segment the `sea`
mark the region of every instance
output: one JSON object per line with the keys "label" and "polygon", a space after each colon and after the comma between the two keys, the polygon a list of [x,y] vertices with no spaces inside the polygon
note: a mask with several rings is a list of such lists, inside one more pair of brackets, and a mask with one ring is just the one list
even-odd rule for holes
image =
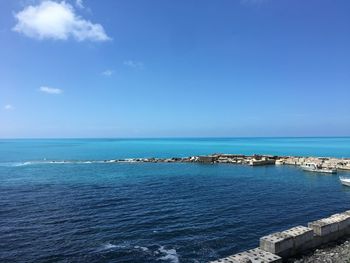
{"label": "sea", "polygon": [[221,164],[173,163],[115,163],[103,161],[124,158],[149,157],[180,157],[219,153],[258,154],[309,156],[350,157],[350,137],[343,137],[309,138],[174,138],[150,139],[0,139],[0,262],[167,262],[171,263],[186,262],[207,262],[258,246],[259,237],[299,225],[339,212],[350,209],[350,187],[341,186],[338,176],[350,174],[343,172],[331,176],[309,173],[292,166],[270,166],[252,167],[244,165]]}

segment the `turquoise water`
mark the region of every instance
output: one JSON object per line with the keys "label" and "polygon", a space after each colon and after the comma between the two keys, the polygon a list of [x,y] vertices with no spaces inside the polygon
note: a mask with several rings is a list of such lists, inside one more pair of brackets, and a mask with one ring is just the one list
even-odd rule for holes
{"label": "turquoise water", "polygon": [[286,155],[319,156],[350,157],[350,137],[340,138],[340,137],[335,138],[226,138],[180,139],[68,139],[52,140],[48,139],[38,140],[0,140],[0,162],[22,161],[47,159],[56,160],[64,159],[71,160],[100,160],[118,158],[145,157],[168,157],[197,155],[217,153],[263,154]]}
{"label": "turquoise water", "polygon": [[119,140],[96,139],[86,140],[0,140],[0,262],[204,262],[257,246],[260,236],[320,218],[338,212],[350,209],[350,188],[343,187],[336,176],[325,176],[306,173],[295,167],[282,166],[252,167],[237,165],[210,165],[171,163],[37,163],[32,161],[44,160],[98,160],[134,157],[152,157],[187,156],[217,152],[250,154],[255,153],[294,155],[350,156],[350,138],[249,138],[243,139],[215,139]]}

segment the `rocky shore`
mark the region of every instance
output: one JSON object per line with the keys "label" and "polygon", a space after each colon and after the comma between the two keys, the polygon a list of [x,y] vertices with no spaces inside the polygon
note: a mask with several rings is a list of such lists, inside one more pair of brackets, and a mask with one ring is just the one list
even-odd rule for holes
{"label": "rocky shore", "polygon": [[312,263],[316,262],[325,263],[350,263],[350,239],[349,237],[340,240],[336,242],[331,243],[319,248],[312,252],[310,252],[299,258],[293,258],[286,261],[289,263]]}
{"label": "rocky shore", "polygon": [[211,154],[213,155],[199,156],[184,157],[182,158],[178,157],[170,158],[140,158],[122,159],[107,161],[110,162],[129,162],[172,163],[178,162],[183,163],[212,163],[243,164],[255,166],[264,165],[293,165],[298,166],[302,165],[306,163],[313,163],[323,168],[331,169],[350,170],[350,158],[342,158],[320,157],[308,157],[286,156],[258,155],[253,155],[227,154]]}

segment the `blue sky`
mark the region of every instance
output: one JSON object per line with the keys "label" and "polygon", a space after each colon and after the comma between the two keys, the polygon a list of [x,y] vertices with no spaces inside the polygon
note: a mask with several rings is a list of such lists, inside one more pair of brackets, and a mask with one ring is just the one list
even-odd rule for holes
{"label": "blue sky", "polygon": [[131,0],[75,1],[1,0],[0,8],[0,137],[142,137],[273,136],[350,136],[350,1],[344,0],[201,0]]}

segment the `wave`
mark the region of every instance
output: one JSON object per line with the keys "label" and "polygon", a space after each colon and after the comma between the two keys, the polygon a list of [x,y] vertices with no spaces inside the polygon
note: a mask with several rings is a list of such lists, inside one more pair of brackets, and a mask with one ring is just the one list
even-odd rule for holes
{"label": "wave", "polygon": [[149,252],[149,249],[146,247],[136,245],[134,246],[133,247],[128,244],[119,244],[117,245],[109,242],[104,244],[96,250],[99,252],[102,251],[118,249],[133,249],[138,250],[144,252]]}
{"label": "wave", "polygon": [[111,250],[115,249],[126,248],[126,246],[124,245],[116,245],[109,242],[104,244],[96,250],[99,252],[102,251]]}
{"label": "wave", "polygon": [[107,250],[115,248],[117,248],[117,245],[112,244],[110,243],[106,243],[108,244],[104,244],[102,248],[104,249],[102,250]]}
{"label": "wave", "polygon": [[167,261],[173,263],[179,263],[179,257],[176,250],[174,249],[165,249],[164,245],[163,247],[162,245],[158,250],[160,253],[165,254],[165,255],[159,258],[160,260]]}
{"label": "wave", "polygon": [[17,167],[31,165],[35,165],[54,164],[100,164],[121,163],[131,163],[136,162],[136,161],[132,159],[118,160],[112,159],[110,160],[48,160],[36,161],[16,162],[0,162],[0,167]]}
{"label": "wave", "polygon": [[138,250],[142,250],[143,252],[147,252],[150,250],[146,247],[138,246],[134,246],[134,248]]}
{"label": "wave", "polygon": [[24,166],[32,164],[33,163],[28,161],[26,162],[6,162],[0,163],[0,166],[5,167],[17,167]]}
{"label": "wave", "polygon": [[96,251],[97,252],[105,252],[118,249],[131,251],[135,251],[136,250],[146,254],[144,255],[150,255],[157,256],[157,261],[163,261],[171,263],[179,263],[179,257],[177,253],[176,249],[171,248],[167,249],[163,246],[157,246],[158,248],[154,250],[153,249],[151,250],[147,247],[137,245],[133,246],[130,244],[114,244],[109,242],[101,245]]}

